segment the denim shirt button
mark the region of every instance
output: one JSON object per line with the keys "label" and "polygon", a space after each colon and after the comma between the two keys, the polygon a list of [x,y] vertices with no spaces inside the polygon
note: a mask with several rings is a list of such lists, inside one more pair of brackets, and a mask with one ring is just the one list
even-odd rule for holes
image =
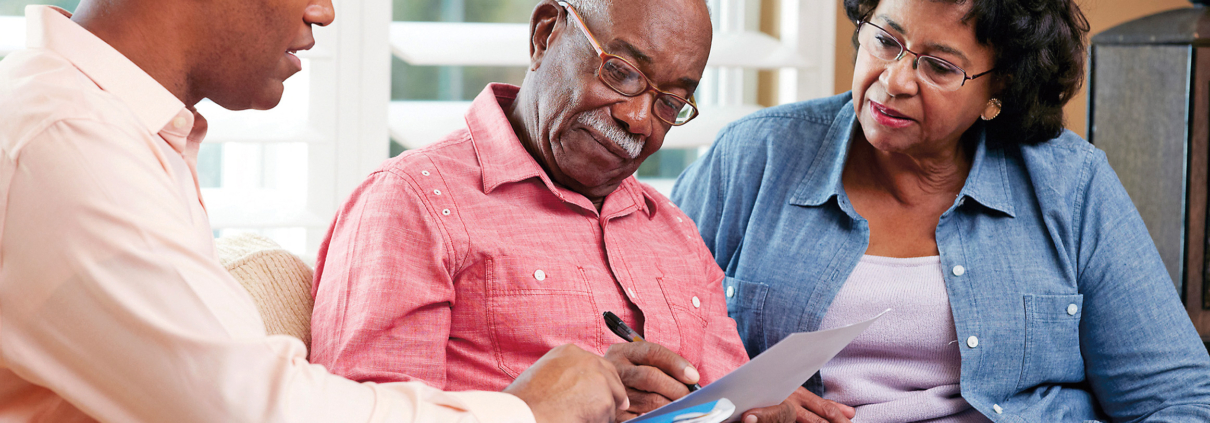
{"label": "denim shirt button", "polygon": [[735,291],[735,290],[734,286],[728,286],[726,290],[726,295],[729,299],[730,298],[734,297]]}
{"label": "denim shirt button", "polygon": [[1003,411],[1002,407],[997,404],[994,404],[993,407],[993,411],[998,414],[1002,414],[1004,412]]}
{"label": "denim shirt button", "polygon": [[1070,304],[1067,308],[1066,313],[1072,316],[1074,316],[1077,312],[1079,307],[1075,304]]}
{"label": "denim shirt button", "polygon": [[978,338],[975,336],[970,336],[967,340],[966,342],[969,348],[975,348],[978,346],[979,342]]}
{"label": "denim shirt button", "polygon": [[953,267],[952,271],[953,275],[958,276],[963,276],[965,272],[965,268],[961,265],[957,265]]}

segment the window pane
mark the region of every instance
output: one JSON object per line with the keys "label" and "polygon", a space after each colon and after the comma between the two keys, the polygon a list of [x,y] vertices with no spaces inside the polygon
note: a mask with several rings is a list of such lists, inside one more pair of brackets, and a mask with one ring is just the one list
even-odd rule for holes
{"label": "window pane", "polygon": [[393,21],[433,21],[456,22],[501,22],[524,23],[528,22],[530,15],[536,4],[536,0],[393,0]]}
{"label": "window pane", "polygon": [[78,7],[79,0],[0,0],[0,15],[24,16],[24,10],[26,5],[50,5],[57,6],[69,11],[73,11]]}
{"label": "window pane", "polygon": [[674,149],[664,148],[649,156],[641,165],[636,173],[636,177],[643,178],[674,179],[678,177],[682,171],[698,157],[698,149],[694,148],[690,149]]}
{"label": "window pane", "polygon": [[413,66],[393,57],[392,66],[392,100],[455,101],[472,101],[486,85],[493,82],[499,82],[520,85],[525,75],[525,67]]}

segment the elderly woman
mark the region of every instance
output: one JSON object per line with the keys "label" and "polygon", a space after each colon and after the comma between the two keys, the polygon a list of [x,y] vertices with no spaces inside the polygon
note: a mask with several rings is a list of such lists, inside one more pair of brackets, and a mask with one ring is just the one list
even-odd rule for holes
{"label": "elderly woman", "polygon": [[855,41],[859,44],[851,93],[765,110],[728,126],[708,154],[683,174],[671,197],[693,218],[724,272],[727,305],[752,356],[792,333],[844,326],[892,309],[804,386],[821,397],[857,408],[856,421],[947,421],[1076,422],[1088,420],[1210,422],[1210,358],[1191,324],[1142,221],[1102,152],[1062,127],[1062,108],[1081,84],[1087,23],[1073,0],[845,0],[846,13],[857,23]]}

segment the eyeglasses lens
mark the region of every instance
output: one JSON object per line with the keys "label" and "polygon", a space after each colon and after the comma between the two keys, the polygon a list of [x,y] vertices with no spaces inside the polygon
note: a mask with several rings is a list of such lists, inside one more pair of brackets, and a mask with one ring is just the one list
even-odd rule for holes
{"label": "eyeglasses lens", "polygon": [[[609,57],[602,65],[600,77],[608,86],[624,95],[633,96],[643,93],[648,87],[647,80],[640,71],[622,59],[615,57]],[[695,116],[696,112],[690,104],[683,100],[671,95],[658,93],[653,108],[653,113],[660,119],[675,125],[683,124]]]}
{"label": "eyeglasses lens", "polygon": [[[944,90],[951,91],[956,90],[962,86],[965,81],[965,72],[961,69],[952,64],[930,56],[918,56],[914,66],[922,79]],[[896,61],[905,50],[901,43],[890,34],[878,27],[864,22],[858,34],[858,42],[868,53],[877,58],[888,61]]]}

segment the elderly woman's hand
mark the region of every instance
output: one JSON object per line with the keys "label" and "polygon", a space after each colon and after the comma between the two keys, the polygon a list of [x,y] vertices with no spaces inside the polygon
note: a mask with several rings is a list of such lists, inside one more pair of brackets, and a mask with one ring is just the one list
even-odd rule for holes
{"label": "elderly woman's hand", "polygon": [[750,410],[745,412],[741,421],[745,423],[793,422],[800,423],[849,423],[851,418],[855,417],[855,409],[851,407],[828,400],[822,398],[801,387],[800,387],[779,405]]}

